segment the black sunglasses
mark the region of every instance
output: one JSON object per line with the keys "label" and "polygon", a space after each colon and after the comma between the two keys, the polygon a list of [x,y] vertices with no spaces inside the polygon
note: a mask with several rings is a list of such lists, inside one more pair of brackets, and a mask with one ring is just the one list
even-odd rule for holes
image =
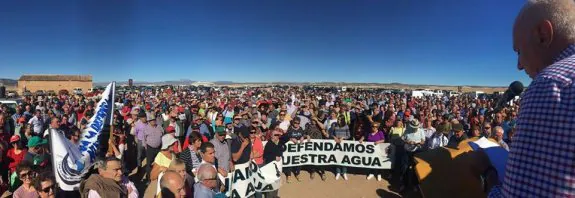
{"label": "black sunglasses", "polygon": [[272,136],[276,136],[277,137],[282,135],[279,134],[275,134]]}
{"label": "black sunglasses", "polygon": [[54,185],[52,185],[45,188],[41,188],[43,189],[41,191],[45,193],[49,193],[51,189],[52,191],[54,189]]}
{"label": "black sunglasses", "polygon": [[298,122],[294,122],[294,124],[301,124]]}
{"label": "black sunglasses", "polygon": [[32,177],[35,175],[31,172],[26,173],[20,174],[20,178]]}

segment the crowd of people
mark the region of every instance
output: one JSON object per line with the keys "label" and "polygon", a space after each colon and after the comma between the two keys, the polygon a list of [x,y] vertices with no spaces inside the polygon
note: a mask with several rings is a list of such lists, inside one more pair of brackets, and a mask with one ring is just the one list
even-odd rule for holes
{"label": "crowd of people", "polygon": [[[387,151],[392,160],[391,171],[363,170],[367,180],[397,179],[401,181],[401,189],[414,186],[413,173],[410,169],[413,154],[421,151],[443,147],[456,147],[461,141],[470,137],[486,137],[493,138],[506,149],[512,146],[516,118],[519,106],[516,102],[499,112],[493,113],[496,97],[473,98],[466,96],[449,97],[441,96],[412,97],[407,93],[389,93],[371,89],[340,91],[297,87],[225,88],[219,90],[208,88],[191,90],[182,88],[146,89],[116,94],[111,137],[102,137],[109,149],[103,149],[91,172],[83,180],[78,191],[69,192],[59,189],[55,181],[50,157],[49,134],[55,132],[64,134],[73,144],[78,145],[82,134],[94,112],[98,97],[88,98],[78,95],[38,96],[25,97],[15,110],[2,105],[0,117],[0,157],[2,191],[10,192],[13,197],[51,197],[72,195],[79,197],[225,197],[222,192],[226,187],[220,176],[225,177],[234,170],[234,164],[242,164],[253,160],[259,166],[282,159],[283,146],[286,142],[301,143],[310,139],[324,139],[336,141],[353,140],[360,142],[389,143],[391,148]],[[286,183],[299,182],[301,169],[309,172],[311,180],[317,176],[325,181],[333,170],[335,180],[348,180],[346,166],[305,166],[284,168]],[[278,197],[278,191],[257,193],[253,197]],[[136,184],[141,184],[145,189],[138,189]]]}

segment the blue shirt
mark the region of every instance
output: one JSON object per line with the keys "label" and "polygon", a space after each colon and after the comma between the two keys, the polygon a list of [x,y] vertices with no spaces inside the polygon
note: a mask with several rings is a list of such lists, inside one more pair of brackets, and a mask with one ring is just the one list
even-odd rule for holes
{"label": "blue shirt", "polygon": [[216,193],[212,190],[206,187],[200,182],[199,182],[195,184],[194,185],[194,193],[193,197],[196,198],[214,198],[216,195]]}

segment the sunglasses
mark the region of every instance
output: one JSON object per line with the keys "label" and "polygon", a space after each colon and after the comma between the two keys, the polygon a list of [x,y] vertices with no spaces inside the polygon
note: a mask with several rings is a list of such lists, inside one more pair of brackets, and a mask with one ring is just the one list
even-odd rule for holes
{"label": "sunglasses", "polygon": [[275,134],[272,136],[278,137],[282,135],[279,134]]}
{"label": "sunglasses", "polygon": [[20,178],[28,178],[33,177],[33,173],[30,172],[26,173],[20,174]]}
{"label": "sunglasses", "polygon": [[41,191],[45,193],[49,193],[51,189],[52,191],[54,189],[54,185],[52,185],[45,188],[42,188]]}
{"label": "sunglasses", "polygon": [[297,122],[294,122],[295,125],[296,123],[296,125],[301,123]]}
{"label": "sunglasses", "polygon": [[252,122],[252,124],[258,124],[258,122]]}
{"label": "sunglasses", "polygon": [[250,134],[256,134],[256,132],[255,131],[251,131]]}

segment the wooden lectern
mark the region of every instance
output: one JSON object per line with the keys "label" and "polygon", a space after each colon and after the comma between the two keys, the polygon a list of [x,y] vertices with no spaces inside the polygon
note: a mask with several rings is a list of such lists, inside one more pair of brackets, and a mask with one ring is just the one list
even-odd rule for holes
{"label": "wooden lectern", "polygon": [[419,153],[415,155],[415,172],[420,184],[421,193],[425,198],[446,197],[463,198],[486,197],[487,195],[483,190],[483,188],[480,176],[487,168],[490,164],[489,160],[483,152],[474,152],[467,142],[476,140],[479,138],[471,138],[460,143],[457,149],[448,148],[444,147]]}

